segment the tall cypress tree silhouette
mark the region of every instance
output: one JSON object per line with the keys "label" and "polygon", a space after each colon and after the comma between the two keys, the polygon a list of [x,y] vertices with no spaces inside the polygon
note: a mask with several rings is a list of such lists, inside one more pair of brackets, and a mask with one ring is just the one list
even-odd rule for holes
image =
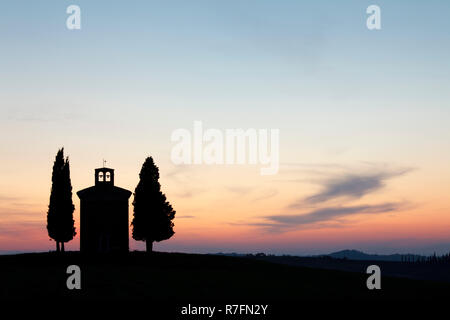
{"label": "tall cypress tree silhouette", "polygon": [[64,252],[64,243],[72,240],[76,233],[74,224],[73,213],[75,208],[72,199],[72,189],[70,177],[70,170],[69,159],[64,157],[64,148],[61,148],[57,153],[53,166],[52,177],[52,187],[50,197],[50,201],[47,216],[47,228],[49,237],[56,241],[56,251],[59,252],[60,250]]}
{"label": "tall cypress tree silhouette", "polygon": [[153,248],[153,242],[157,242],[168,239],[174,234],[173,227],[174,225],[172,221],[175,216],[175,211],[167,200],[165,195],[161,191],[161,187],[159,181],[159,170],[151,157],[147,157],[139,174],[140,180],[135,190],[133,203],[134,209],[132,225],[133,226],[132,235],[133,239],[140,241],[146,241],[146,248],[147,252],[152,252]]}

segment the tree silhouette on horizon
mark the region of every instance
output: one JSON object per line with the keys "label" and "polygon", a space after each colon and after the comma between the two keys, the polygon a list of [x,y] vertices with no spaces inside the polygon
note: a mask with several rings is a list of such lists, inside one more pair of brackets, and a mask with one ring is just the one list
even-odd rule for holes
{"label": "tree silhouette on horizon", "polygon": [[73,214],[75,207],[72,200],[72,188],[70,176],[70,170],[69,159],[64,157],[64,148],[61,148],[57,153],[53,166],[52,177],[52,185],[50,197],[50,201],[47,214],[47,228],[49,237],[56,241],[56,252],[60,251],[64,252],[64,243],[73,239],[76,234],[74,223]]}
{"label": "tree silhouette on horizon", "polygon": [[169,239],[175,233],[173,230],[174,224],[172,221],[175,216],[175,211],[167,200],[165,195],[161,191],[161,186],[159,182],[159,169],[155,164],[152,157],[147,157],[139,174],[140,180],[134,192],[133,211],[133,219],[131,225],[133,226],[132,235],[133,239],[140,241],[146,241],[146,248],[147,252],[152,252],[153,248],[153,242],[157,242]]}

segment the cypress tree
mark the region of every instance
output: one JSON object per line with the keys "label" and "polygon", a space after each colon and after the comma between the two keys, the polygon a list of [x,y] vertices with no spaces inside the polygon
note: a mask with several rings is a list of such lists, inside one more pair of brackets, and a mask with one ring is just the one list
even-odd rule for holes
{"label": "cypress tree", "polygon": [[132,233],[133,239],[140,241],[146,241],[146,248],[147,252],[152,252],[153,248],[153,242],[157,242],[168,239],[173,236],[174,232],[173,230],[174,224],[172,221],[175,216],[175,211],[167,200],[165,195],[161,191],[161,186],[159,182],[159,170],[151,157],[147,157],[139,174],[140,180],[134,192],[133,211],[133,219],[131,224],[133,228]]}
{"label": "cypress tree", "polygon": [[50,197],[50,201],[47,214],[47,228],[49,237],[56,241],[56,252],[64,251],[64,243],[72,240],[76,233],[74,224],[73,213],[75,208],[72,199],[72,189],[70,177],[70,170],[69,159],[64,157],[64,148],[61,148],[57,153],[53,166],[52,177],[52,185]]}

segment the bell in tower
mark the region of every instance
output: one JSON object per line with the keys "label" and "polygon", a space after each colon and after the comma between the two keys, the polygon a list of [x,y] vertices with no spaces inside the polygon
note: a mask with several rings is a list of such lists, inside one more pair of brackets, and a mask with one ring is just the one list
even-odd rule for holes
{"label": "bell in tower", "polygon": [[114,169],[108,168],[102,167],[104,168],[95,169],[95,185],[98,186],[107,185],[114,186]]}

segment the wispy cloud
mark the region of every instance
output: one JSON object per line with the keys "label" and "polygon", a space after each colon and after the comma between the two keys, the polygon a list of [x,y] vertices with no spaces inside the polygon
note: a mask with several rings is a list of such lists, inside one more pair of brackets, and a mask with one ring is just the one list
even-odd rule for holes
{"label": "wispy cloud", "polygon": [[0,226],[0,237],[2,238],[11,237],[15,237],[19,239],[22,238],[26,238],[32,233],[43,233],[46,228],[45,222],[39,221],[20,221],[22,222],[7,223],[3,222]]}
{"label": "wispy cloud", "polygon": [[14,197],[0,194],[0,201],[3,202],[19,201],[23,199],[19,197]]}
{"label": "wispy cloud", "polygon": [[227,189],[227,191],[241,196],[247,194],[251,192],[255,189],[255,187],[247,186],[229,186],[225,188]]}
{"label": "wispy cloud", "polygon": [[265,217],[268,219],[278,223],[294,225],[307,224],[324,221],[332,220],[340,217],[357,214],[368,214],[383,213],[393,211],[399,209],[399,204],[395,203],[383,203],[385,204],[371,205],[364,205],[344,207],[328,207],[314,210],[305,214],[293,215],[276,215]]}
{"label": "wispy cloud", "polygon": [[[285,207],[289,211],[282,214],[269,215],[254,223],[247,223],[247,225],[257,226],[273,232],[285,232],[290,230],[345,227],[356,220],[348,218],[359,215],[392,214],[411,206],[404,201],[400,202],[390,201],[368,204],[354,203],[355,201],[384,188],[390,179],[404,175],[410,172],[412,168],[396,168],[388,164],[362,163],[363,167],[356,169],[349,166],[341,166],[333,164],[322,166],[320,173],[321,178],[309,181],[315,183],[319,183],[321,187],[318,192],[307,197],[303,196]],[[289,164],[293,166],[305,166],[305,164]],[[305,182],[304,179],[298,182]]]}
{"label": "wispy cloud", "polygon": [[175,195],[180,198],[192,198],[204,192],[208,191],[208,189],[204,187],[192,187],[195,185],[199,185],[199,181],[196,177],[195,171],[199,169],[194,166],[184,165],[174,165],[168,172],[164,174],[164,178],[170,180],[169,183],[174,183],[175,191],[176,189]]}
{"label": "wispy cloud", "polygon": [[386,180],[396,177],[401,176],[411,171],[411,169],[407,169],[389,170],[375,169],[375,172],[355,173],[346,173],[326,179],[322,181],[322,190],[315,194],[306,198],[302,198],[288,206],[289,208],[294,209],[302,208],[306,205],[316,204],[339,198],[354,200],[359,199],[368,194],[379,190],[386,186]]}
{"label": "wispy cloud", "polygon": [[253,201],[259,201],[268,199],[273,197],[277,195],[278,194],[278,190],[274,188],[267,188],[269,189],[262,190],[259,194],[259,195],[254,198]]}
{"label": "wispy cloud", "polygon": [[407,206],[403,203],[387,202],[382,204],[370,205],[340,206],[320,208],[301,214],[286,214],[274,215],[263,217],[266,221],[261,223],[253,224],[252,225],[260,226],[272,229],[272,231],[286,231],[290,229],[301,227],[306,228],[321,228],[325,226],[329,226],[336,227],[345,222],[346,222],[345,218],[352,216],[365,214],[363,215],[380,214],[399,210]]}

